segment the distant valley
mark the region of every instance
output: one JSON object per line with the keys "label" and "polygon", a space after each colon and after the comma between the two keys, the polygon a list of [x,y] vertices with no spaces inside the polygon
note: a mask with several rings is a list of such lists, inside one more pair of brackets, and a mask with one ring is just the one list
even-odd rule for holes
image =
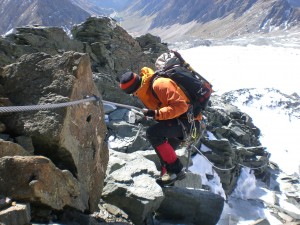
{"label": "distant valley", "polygon": [[30,0],[24,1],[20,4],[19,0],[0,0],[0,19],[2,22],[0,26],[0,34],[11,32],[17,27],[29,25],[55,26],[62,27],[67,32],[76,24],[84,22],[90,16],[109,16],[115,18],[120,24],[125,29],[133,36],[139,36],[148,33],[161,37],[164,42],[173,43],[179,42],[182,46],[186,41],[192,46],[203,45],[209,45],[213,41],[214,43],[233,42],[263,44],[267,44],[264,42],[279,44],[289,39],[298,44],[300,37],[300,0],[294,0],[187,0],[183,1],[171,0],[105,0],[101,1],[93,0]]}
{"label": "distant valley", "polygon": [[221,1],[215,0],[189,0],[185,1],[167,0],[155,1],[139,0],[126,10],[121,12],[123,20],[121,24],[123,27],[134,35],[140,35],[141,33],[150,32],[155,35],[159,35],[166,41],[183,41],[197,38],[204,39],[222,40],[254,35],[271,36],[285,35],[287,33],[300,33],[300,28],[299,24],[300,18],[300,14],[299,1],[293,0],[225,0]]}

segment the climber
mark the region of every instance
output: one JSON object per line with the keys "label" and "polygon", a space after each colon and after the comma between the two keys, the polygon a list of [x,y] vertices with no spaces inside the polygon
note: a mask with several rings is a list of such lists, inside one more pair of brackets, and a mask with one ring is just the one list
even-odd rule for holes
{"label": "climber", "polygon": [[[143,114],[147,117],[151,117],[157,122],[148,128],[146,132],[147,138],[155,150],[161,161],[161,177],[157,179],[157,183],[162,186],[170,185],[177,180],[184,179],[186,175],[182,164],[175,151],[184,140],[186,133],[191,130],[190,121],[187,117],[187,113],[189,109],[188,98],[176,83],[172,80],[170,78],[160,77],[153,79],[154,71],[147,67],[143,67],[139,75],[133,72],[127,72],[122,75],[120,79],[120,87],[125,93],[134,95],[138,97],[146,107],[143,111]],[[199,128],[199,120],[201,120],[201,114],[195,120],[194,127]]]}

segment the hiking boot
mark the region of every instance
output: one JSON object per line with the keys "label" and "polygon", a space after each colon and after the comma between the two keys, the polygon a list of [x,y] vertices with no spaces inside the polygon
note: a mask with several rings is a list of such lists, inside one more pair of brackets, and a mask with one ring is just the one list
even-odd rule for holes
{"label": "hiking boot", "polygon": [[172,173],[168,173],[170,172],[165,173],[162,177],[159,178],[155,181],[161,186],[167,186],[171,185],[177,180],[181,180],[185,178],[186,176],[186,174],[184,170],[180,171],[178,174]]}

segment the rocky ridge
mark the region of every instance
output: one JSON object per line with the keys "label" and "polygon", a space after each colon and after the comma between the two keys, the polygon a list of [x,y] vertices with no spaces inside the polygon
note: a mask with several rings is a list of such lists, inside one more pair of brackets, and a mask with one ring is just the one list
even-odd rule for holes
{"label": "rocky ridge", "polygon": [[[0,199],[0,221],[7,224],[25,224],[30,222],[52,222],[86,224],[140,224],[171,223],[170,218],[176,218],[176,222],[187,224],[216,224],[223,209],[224,197],[212,192],[208,186],[202,185],[199,174],[188,173],[188,178],[171,189],[163,189],[154,182],[158,174],[158,159],[145,137],[145,129],[151,122],[126,109],[90,102],[83,104],[51,110],[1,114],[0,122],[0,192],[5,194]],[[0,39],[0,85],[1,106],[18,105],[31,105],[51,103],[64,103],[94,95],[113,102],[141,106],[139,102],[131,96],[125,95],[119,90],[117,80],[124,71],[130,70],[137,71],[144,66],[153,66],[156,57],[167,50],[167,46],[161,42],[159,38],[149,35],[134,39],[114,21],[108,18],[90,18],[84,23],[72,29],[73,39],[69,38],[60,28],[35,27],[19,28],[17,33]],[[224,190],[228,196],[233,190],[241,167],[236,165],[262,166],[268,164],[268,154],[259,142],[259,130],[252,122],[250,117],[233,106],[221,100],[219,96],[213,96],[207,111],[206,130],[201,142],[210,147],[213,151],[205,153],[206,157],[220,167],[226,168],[235,166],[234,170],[218,171]],[[263,167],[255,174],[269,180],[273,180],[269,167]],[[191,165],[184,147],[178,153],[185,164]],[[295,221],[299,219],[291,212],[281,210]],[[209,131],[216,136],[217,140],[209,140]],[[117,140],[124,145],[111,146]],[[19,218],[16,223],[10,218]]]}

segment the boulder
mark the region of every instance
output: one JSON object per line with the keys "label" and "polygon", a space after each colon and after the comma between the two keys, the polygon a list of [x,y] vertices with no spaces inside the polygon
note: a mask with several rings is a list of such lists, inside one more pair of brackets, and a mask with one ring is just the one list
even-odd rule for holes
{"label": "boulder", "polygon": [[155,64],[155,59],[157,59],[162,53],[170,51],[169,50],[167,44],[161,42],[161,38],[157,36],[153,36],[152,34],[148,33],[146,34],[141,36],[136,38],[136,39],[143,50],[145,54],[151,54],[153,59],[154,59],[153,61]]}
{"label": "boulder", "polygon": [[149,66],[154,68],[154,64],[150,62],[150,57],[144,54],[141,47],[138,42],[121,27],[114,19],[106,17],[90,17],[83,23],[73,27],[72,32],[73,37],[77,40],[88,43],[91,46],[92,52],[96,57],[99,63],[95,69],[103,72],[103,68],[98,68],[101,66],[109,70],[113,70],[119,76],[127,70],[130,70],[138,72],[143,66]]}
{"label": "boulder", "polygon": [[106,202],[116,206],[126,212],[134,224],[140,225],[144,224],[144,222],[159,207],[164,197],[161,187],[155,182],[154,176],[158,176],[159,174],[154,163],[135,153],[129,154],[111,151],[109,164],[108,168],[111,173],[107,175],[105,182],[106,184],[103,190],[102,197]]}
{"label": "boulder", "polygon": [[0,158],[6,156],[16,156],[14,155],[25,156],[29,155],[31,154],[24,149],[24,148],[17,144],[9,141],[5,141],[0,139]]}
{"label": "boulder", "polygon": [[73,50],[77,52],[83,52],[84,48],[84,44],[79,41],[69,38],[62,28],[56,27],[30,26],[26,27],[22,27],[16,28],[16,33],[10,34],[4,38],[0,38],[0,66],[7,65],[13,63],[24,54],[28,54],[40,52],[43,52],[54,55]]}
{"label": "boulder", "polygon": [[145,134],[145,128],[142,127],[135,124],[127,123],[124,121],[118,120],[120,121],[112,120],[110,118],[110,122],[107,125],[111,132],[109,132],[109,142],[113,142],[113,144],[109,144],[110,149],[111,149],[122,152],[131,153],[136,151],[139,150],[152,148],[150,144],[147,140]]}
{"label": "boulder", "polygon": [[4,132],[6,129],[5,125],[4,124],[0,122],[0,133]]}
{"label": "boulder", "polygon": [[14,203],[14,204],[7,208],[1,211],[0,212],[0,224],[15,225],[28,225],[31,219],[30,214],[30,205],[28,204],[19,204]]}
{"label": "boulder", "polygon": [[0,192],[7,196],[25,202],[30,202],[34,204],[42,204],[57,210],[61,210],[67,206],[82,210],[85,210],[85,202],[82,201],[80,194],[80,184],[69,171],[58,169],[48,158],[41,156],[16,156],[12,157],[4,157],[0,158]]}
{"label": "boulder", "polygon": [[23,136],[19,136],[15,138],[17,143],[23,147],[26,151],[32,154],[34,154],[34,147],[32,142],[32,138],[30,137]]}
{"label": "boulder", "polygon": [[160,43],[160,38],[153,36],[152,40],[155,40],[155,49],[150,52],[144,53],[138,41],[137,41],[113,19],[106,17],[90,17],[83,23],[73,27],[72,32],[74,38],[70,38],[61,28],[55,27],[31,26],[16,28],[16,33],[4,37],[0,37],[0,66],[4,66],[13,63],[23,55],[42,52],[52,55],[60,54],[69,51],[83,52],[89,54],[96,84],[103,98],[115,102],[141,106],[140,102],[121,91],[118,85],[118,81],[121,75],[129,70],[139,73],[140,69],[145,66],[150,67],[154,69],[154,63],[158,55],[168,50],[166,44]]}
{"label": "boulder", "polygon": [[23,55],[18,62],[4,67],[0,74],[4,95],[9,98],[14,105],[38,105],[45,104],[66,103],[65,107],[60,108],[53,110],[46,110],[23,112],[8,115],[0,120],[6,125],[7,130],[14,131],[15,136],[27,136],[32,138],[32,142],[35,149],[35,154],[43,155],[51,159],[56,166],[63,170],[69,170],[80,183],[80,198],[84,206],[79,209],[84,210],[92,211],[96,210],[102,191],[104,177],[108,160],[108,150],[105,141],[106,131],[105,118],[102,105],[95,102],[90,102],[68,106],[67,103],[76,100],[82,100],[87,96],[100,95],[93,81],[89,56],[85,54],[73,52],[67,52],[62,55],[53,56],[43,53],[39,53],[27,55]]}
{"label": "boulder", "polygon": [[215,225],[219,221],[221,214],[223,210],[224,203],[224,199],[220,196],[207,191],[196,189],[189,189],[177,187],[169,187],[167,188],[163,188],[164,195],[165,197],[162,203],[157,212],[160,219],[167,219],[182,224],[196,224]]}

